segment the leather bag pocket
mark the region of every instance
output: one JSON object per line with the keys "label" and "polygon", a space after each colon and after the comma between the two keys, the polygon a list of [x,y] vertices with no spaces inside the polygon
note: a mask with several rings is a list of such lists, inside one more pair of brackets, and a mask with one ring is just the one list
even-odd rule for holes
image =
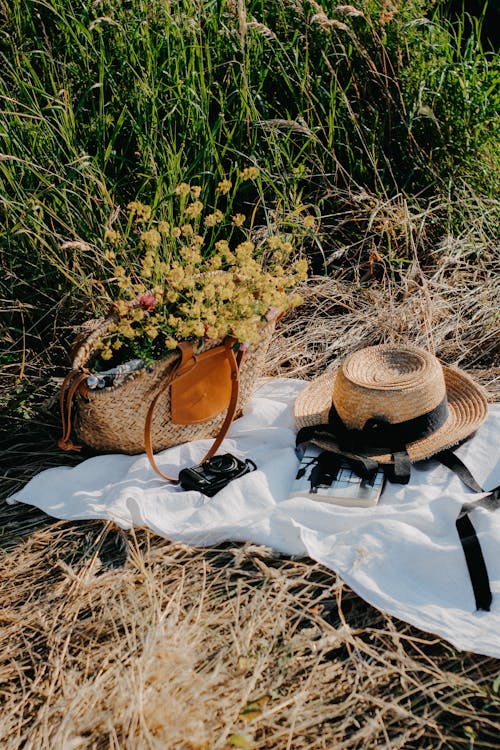
{"label": "leather bag pocket", "polygon": [[171,383],[171,421],[175,424],[185,425],[202,423],[214,417],[228,408],[231,399],[232,379],[232,371],[230,357],[234,356],[230,347],[222,345],[197,355],[184,349],[181,363]]}

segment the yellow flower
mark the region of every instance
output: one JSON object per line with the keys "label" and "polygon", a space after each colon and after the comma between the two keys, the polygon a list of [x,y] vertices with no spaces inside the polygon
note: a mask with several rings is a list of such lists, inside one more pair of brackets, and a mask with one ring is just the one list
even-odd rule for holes
{"label": "yellow flower", "polygon": [[216,296],[217,292],[216,287],[214,283],[207,283],[204,287],[203,291],[206,299],[209,300],[214,300]]}
{"label": "yellow flower", "polygon": [[152,292],[155,298],[157,303],[162,303],[164,298],[164,292],[163,287],[157,285],[153,287]]}
{"label": "yellow flower", "polygon": [[242,170],[240,174],[240,178],[244,181],[251,179],[256,179],[260,173],[260,171],[256,166],[250,166],[252,167],[247,167]]}
{"label": "yellow flower", "polygon": [[295,270],[300,280],[304,280],[307,278],[308,268],[308,264],[307,259],[303,258],[296,261],[295,264]]}
{"label": "yellow flower", "polygon": [[168,234],[170,227],[170,226],[169,222],[165,221],[159,221],[158,224],[158,231],[162,234]]}
{"label": "yellow flower", "polygon": [[245,215],[240,213],[238,213],[232,217],[232,221],[235,226],[240,227],[243,225],[246,219]]}
{"label": "yellow flower", "polygon": [[181,226],[181,232],[184,237],[188,237],[192,236],[194,231],[192,225],[190,224],[185,224]]}
{"label": "yellow flower", "polygon": [[142,276],[149,279],[151,277],[154,265],[154,257],[151,252],[147,252],[144,256],[142,261],[141,268],[141,272]]}
{"label": "yellow flower", "polygon": [[243,254],[247,256],[250,256],[255,248],[254,242],[248,240],[241,243],[237,246],[236,250],[239,254]]}
{"label": "yellow flower", "polygon": [[293,248],[292,243],[288,241],[282,241],[281,244],[281,249],[285,254],[289,254],[292,252]]}
{"label": "yellow flower", "polygon": [[151,229],[140,234],[140,240],[147,246],[156,249],[160,245],[161,241],[161,236],[159,232],[155,229]]}
{"label": "yellow flower", "polygon": [[201,264],[202,260],[201,256],[197,249],[193,247],[183,247],[181,250],[182,257],[185,262],[189,264],[196,265]]}
{"label": "yellow flower", "polygon": [[120,238],[120,234],[115,230],[111,229],[106,229],[104,235],[104,241],[113,244],[117,244]]}
{"label": "yellow flower", "polygon": [[218,326],[214,325],[209,325],[206,330],[206,334],[207,338],[211,339],[215,339],[219,338],[219,330]]}
{"label": "yellow flower", "polygon": [[184,182],[181,182],[175,189],[175,194],[184,197],[188,195],[190,191],[190,188],[188,184]]}
{"label": "yellow flower", "polygon": [[144,328],[146,334],[151,340],[155,339],[158,335],[158,329],[151,325],[149,325]]}
{"label": "yellow flower", "polygon": [[215,243],[216,250],[223,255],[230,252],[230,249],[229,244],[227,240],[220,240]]}
{"label": "yellow flower", "polygon": [[135,215],[137,221],[142,221],[144,222],[149,220],[151,216],[151,206],[145,205],[138,201],[131,201],[127,206],[127,208],[130,212],[133,217]]}
{"label": "yellow flower", "polygon": [[123,300],[118,300],[115,304],[116,309],[120,317],[124,317],[128,313],[130,308],[128,304]]}
{"label": "yellow flower", "polygon": [[189,218],[194,218],[198,217],[201,213],[203,209],[203,205],[200,201],[196,200],[186,208],[185,211],[186,216],[191,217]]}
{"label": "yellow flower", "polygon": [[111,359],[112,355],[112,351],[111,348],[107,347],[101,350],[100,356],[103,360],[107,360]]}
{"label": "yellow flower", "polygon": [[118,329],[118,333],[125,337],[125,338],[132,339],[136,336],[136,330],[132,326],[130,322],[126,320],[120,322]]}
{"label": "yellow flower", "polygon": [[307,229],[314,229],[316,224],[315,217],[309,214],[310,215],[306,215],[303,219],[303,226]]}
{"label": "yellow flower", "polygon": [[118,276],[117,278],[117,282],[120,289],[129,289],[131,285],[131,283],[130,278],[129,278],[125,276]]}
{"label": "yellow flower", "polygon": [[132,316],[131,316],[133,321],[141,321],[144,317],[145,314],[143,309],[140,307],[136,307],[138,308],[134,308],[132,312]]}
{"label": "yellow flower", "polygon": [[271,236],[267,238],[267,243],[269,247],[271,250],[275,250],[281,247],[281,243],[282,241],[280,237],[276,235],[271,235]]}
{"label": "yellow flower", "polygon": [[181,228],[177,227],[173,227],[171,231],[171,236],[174,238],[179,238],[181,235]]}
{"label": "yellow flower", "polygon": [[198,199],[200,195],[202,190],[201,186],[195,185],[190,188],[191,195],[194,199]]}
{"label": "yellow flower", "polygon": [[224,179],[218,183],[217,189],[220,193],[224,195],[228,193],[231,189],[232,188],[232,184],[230,180],[226,179]]}
{"label": "yellow flower", "polygon": [[173,263],[172,266],[167,274],[167,281],[175,287],[179,287],[183,283],[185,279],[185,272],[183,267],[178,263]]}
{"label": "yellow flower", "polygon": [[202,338],[205,334],[205,323],[199,320],[191,320],[189,326],[189,337]]}
{"label": "yellow flower", "polygon": [[208,261],[208,266],[210,270],[218,270],[220,269],[222,264],[222,260],[220,256],[218,255],[213,255]]}
{"label": "yellow flower", "polygon": [[204,245],[205,241],[203,237],[197,234],[196,234],[192,236],[191,241],[191,245],[193,249],[199,250]]}
{"label": "yellow flower", "polygon": [[220,210],[216,209],[212,214],[208,214],[205,218],[204,221],[205,226],[212,227],[219,223],[223,220],[224,216]]}

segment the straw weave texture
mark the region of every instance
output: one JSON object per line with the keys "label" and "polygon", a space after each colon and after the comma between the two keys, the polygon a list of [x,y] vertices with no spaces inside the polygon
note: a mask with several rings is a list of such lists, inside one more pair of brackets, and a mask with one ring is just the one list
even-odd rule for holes
{"label": "straw weave texture", "polygon": [[[299,394],[294,406],[294,415],[298,428],[327,423],[332,400],[339,415],[346,425],[352,429],[362,429],[368,419],[382,417],[393,423],[403,422],[426,413],[436,407],[446,393],[449,412],[446,422],[432,434],[408,444],[406,448],[411,461],[426,459],[438,452],[457,444],[475,432],[487,416],[487,399],[481,388],[464,371],[442,366],[437,359],[427,352],[410,348],[389,353],[390,346],[383,345],[379,347],[370,347],[355,353],[340,368],[325,373],[313,381]],[[390,454],[372,456],[382,463],[389,463],[393,460]],[[317,443],[327,450],[328,444]]]}
{"label": "straw weave texture", "polygon": [[[218,434],[226,414],[225,410],[203,424],[185,425],[172,424],[170,416],[170,388],[165,386],[170,372],[181,355],[173,350],[147,370],[143,369],[133,373],[120,385],[89,392],[88,396],[76,395],[76,408],[75,431],[80,441],[100,451],[133,454],[144,453],[144,429],[147,413],[153,399],[161,388],[164,392],[157,401],[151,427],[152,446],[154,452],[188,441],[214,437]],[[264,329],[259,344],[251,347],[245,352],[240,369],[239,395],[236,416],[241,413],[250,397],[256,380],[261,374],[274,325],[270,324]],[[113,315],[96,322],[94,330],[81,337],[74,349],[73,368],[88,366],[96,350],[97,344],[113,321]],[[221,343],[221,341],[206,343],[195,350],[199,354]]]}
{"label": "straw weave texture", "polygon": [[445,396],[445,384],[442,368],[438,360],[428,352],[422,350],[398,349],[381,345],[367,348],[354,353],[341,365],[334,384],[333,399],[337,412],[346,426],[351,429],[363,429],[367,420],[375,416],[381,416],[390,423],[402,422],[430,411],[439,405]]}

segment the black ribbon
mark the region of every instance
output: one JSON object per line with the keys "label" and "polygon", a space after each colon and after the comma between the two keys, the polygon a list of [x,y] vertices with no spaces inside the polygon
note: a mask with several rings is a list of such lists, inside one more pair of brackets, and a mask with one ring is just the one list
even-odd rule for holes
{"label": "black ribbon", "polygon": [[320,442],[327,445],[329,450],[342,456],[351,466],[356,473],[363,478],[380,468],[375,456],[390,453],[393,458],[393,464],[384,468],[391,482],[406,484],[410,480],[411,462],[406,451],[407,444],[430,435],[443,425],[449,415],[446,396],[437,407],[422,415],[399,423],[389,423],[383,416],[371,418],[367,421],[362,429],[349,429],[342,420],[333,404],[330,410],[328,423],[304,427],[299,430],[296,440],[297,445],[308,442]]}
{"label": "black ribbon", "polygon": [[416,440],[429,436],[445,423],[449,413],[446,395],[443,400],[434,408],[428,412],[406,421],[391,424],[384,416],[369,418],[361,430],[348,428],[342,420],[333,404],[330,410],[328,422],[342,444],[346,447],[356,448],[363,451],[386,452],[393,452],[403,449],[408,444]]}
{"label": "black ribbon", "polygon": [[[489,578],[486,565],[478,537],[468,514],[477,508],[483,508],[489,510],[494,510],[500,508],[500,487],[498,487],[485,497],[463,505],[456,520],[456,527],[461,543],[475,598],[476,608],[480,610],[489,611],[492,600]],[[462,461],[450,450],[445,450],[433,457],[455,473],[463,483],[475,492],[484,492]]]}

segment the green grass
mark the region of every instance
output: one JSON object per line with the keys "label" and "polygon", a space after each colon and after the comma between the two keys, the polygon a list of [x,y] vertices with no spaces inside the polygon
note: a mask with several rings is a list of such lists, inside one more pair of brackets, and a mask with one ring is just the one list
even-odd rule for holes
{"label": "green grass", "polygon": [[[342,270],[352,274],[373,255],[373,243],[363,240],[373,232],[373,206],[402,197],[418,212],[423,205],[433,207],[429,241],[466,230],[477,199],[491,204],[481,232],[490,238],[499,216],[496,189],[499,172],[499,57],[480,48],[480,23],[465,41],[462,24],[452,26],[439,17],[431,0],[359,0],[349,7],[331,2],[268,0],[182,0],[170,4],[162,0],[71,2],[64,0],[12,0],[0,3],[0,243],[2,318],[7,355],[20,346],[22,335],[28,349],[42,349],[61,314],[68,324],[98,311],[93,280],[103,273],[101,261],[103,230],[114,208],[138,198],[167,213],[173,187],[182,179],[201,181],[208,191],[235,165],[256,164],[260,167],[266,212],[301,204],[318,207],[323,216],[323,237],[309,248],[312,271],[333,270],[339,249],[349,246]],[[375,247],[394,276],[412,257],[399,229],[385,217]]]}

